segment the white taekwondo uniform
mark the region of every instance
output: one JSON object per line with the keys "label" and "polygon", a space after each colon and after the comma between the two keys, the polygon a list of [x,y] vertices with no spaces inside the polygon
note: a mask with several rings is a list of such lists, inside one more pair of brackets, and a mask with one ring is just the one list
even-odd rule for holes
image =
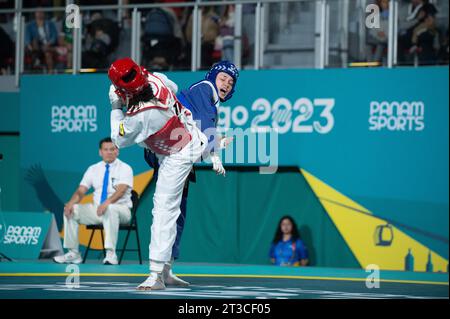
{"label": "white taekwondo uniform", "polygon": [[153,220],[151,228],[151,239],[149,248],[150,264],[150,270],[158,272],[163,271],[164,263],[170,261],[172,248],[176,235],[176,222],[180,212],[180,206],[184,183],[195,162],[199,160],[208,143],[207,138],[197,127],[189,111],[178,102],[175,94],[178,87],[164,75],[156,73],[149,73],[147,78],[155,97],[149,101],[130,107],[125,114],[120,107],[125,103],[115,92],[115,87],[111,85],[109,94],[113,109],[111,113],[111,137],[114,143],[120,148],[137,144],[150,149],[158,156],[160,164],[154,197]]}

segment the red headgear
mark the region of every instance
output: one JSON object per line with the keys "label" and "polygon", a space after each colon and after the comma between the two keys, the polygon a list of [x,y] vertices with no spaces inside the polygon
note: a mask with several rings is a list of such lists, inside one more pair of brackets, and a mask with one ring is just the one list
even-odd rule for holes
{"label": "red headgear", "polygon": [[147,79],[148,71],[144,68],[135,63],[131,58],[124,58],[114,61],[110,67],[108,72],[108,76],[116,88],[116,92],[123,98],[128,96],[129,98],[141,92],[143,88],[148,85]]}

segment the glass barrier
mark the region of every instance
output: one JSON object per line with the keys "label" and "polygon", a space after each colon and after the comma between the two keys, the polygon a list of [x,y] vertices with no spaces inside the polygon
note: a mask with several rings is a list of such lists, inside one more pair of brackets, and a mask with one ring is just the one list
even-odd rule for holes
{"label": "glass barrier", "polygon": [[15,68],[15,55],[16,47],[15,49],[16,38],[15,23],[14,14],[10,13],[5,14],[0,14],[0,71],[0,75],[10,75],[14,74]]}
{"label": "glass barrier", "polygon": [[256,9],[256,4],[243,4],[242,7],[242,18],[241,22],[242,26],[241,45],[241,54],[242,68],[254,68],[255,58],[255,31]]}
{"label": "glass barrier", "polygon": [[328,47],[325,67],[332,68],[366,66],[387,66],[388,52],[389,22],[386,12],[388,5],[388,1],[379,1],[380,14],[376,19],[371,16],[372,10],[367,7],[374,3],[370,1],[352,0],[344,0],[340,1],[329,1],[327,10],[328,22]]}
{"label": "glass barrier", "polygon": [[[221,60],[227,60],[239,64],[244,68],[254,68],[255,58],[255,40],[256,4],[243,4],[241,5],[201,6],[201,31],[200,60],[198,64],[199,69],[206,70],[210,68],[212,64]],[[193,13],[191,8],[191,12],[184,29],[187,45],[186,53],[188,57],[187,61],[190,66],[191,60],[191,37],[193,25]]]}
{"label": "glass barrier", "polygon": [[[396,10],[398,19],[394,27],[395,39],[393,44],[393,66],[414,66],[444,64],[448,64],[448,8],[449,4],[447,0],[434,1],[422,6],[418,5],[414,6],[412,1],[398,0],[396,6],[392,8],[389,0],[364,1],[360,0],[343,0],[341,1],[329,1],[329,46],[327,67],[366,66],[388,66],[389,18],[392,13],[391,9]],[[376,24],[369,25],[375,21],[370,18],[366,8],[374,3],[379,9],[379,18]]]}
{"label": "glass barrier", "polygon": [[[159,8],[143,9],[139,10],[141,18],[140,23],[140,55],[142,64],[152,70],[160,71],[177,70],[191,70],[191,64],[193,12],[191,7],[186,8]],[[212,10],[211,13],[211,25],[208,24],[204,27],[210,28],[210,33],[214,33],[217,20]],[[207,63],[211,62],[207,58],[210,52],[205,50],[205,54],[201,59]],[[207,30],[202,27],[202,31]]]}
{"label": "glass barrier", "polygon": [[415,5],[409,1],[399,1],[398,12],[397,64],[399,66],[416,66],[429,65],[448,64],[448,38],[449,16],[449,0],[436,0],[424,5]]}
{"label": "glass barrier", "polygon": [[0,3],[0,9],[14,9],[15,5],[15,1],[13,0],[1,0]]}
{"label": "glass barrier", "polygon": [[110,5],[117,5],[119,1],[115,0],[76,0],[72,2],[80,6],[89,6]]}
{"label": "glass barrier", "polygon": [[23,69],[25,74],[31,74],[42,73],[46,74],[63,73],[66,69],[71,67],[71,46],[72,36],[70,31],[66,29],[64,24],[65,18],[65,13],[61,11],[57,12],[49,12],[39,9],[30,13],[24,13],[25,22],[24,29],[24,40],[23,47],[24,51],[23,58]]}
{"label": "glass barrier", "polygon": [[328,22],[328,47],[325,67],[334,68],[358,66],[376,66],[387,65],[387,53],[389,29],[387,16],[381,11],[380,19],[375,21],[370,15],[372,11],[366,12],[368,6],[372,4],[371,1],[351,0],[343,0],[341,1],[329,1],[327,10]]}
{"label": "glass barrier", "polygon": [[[393,52],[392,66],[399,66],[448,64],[448,12],[449,2],[445,0],[432,0],[429,4],[420,6],[409,0],[309,0],[296,2],[229,5],[208,5],[208,1],[202,1],[200,8],[200,32],[198,50],[192,49],[192,38],[194,23],[194,6],[178,7],[139,8],[139,39],[133,40],[133,10],[122,8],[97,10],[93,5],[150,4],[146,0],[75,0],[74,3],[82,6],[81,50],[79,58],[81,71],[105,72],[112,61],[119,57],[134,55],[139,57],[141,64],[153,70],[191,70],[193,63],[199,70],[205,70],[221,59],[232,60],[244,69],[263,68],[336,68],[358,66],[389,66],[389,21],[394,8],[398,19],[393,25],[396,37],[392,43]],[[23,73],[41,73],[48,74],[72,72],[74,51],[73,29],[68,29],[65,24],[65,12],[61,10],[53,12],[47,11],[49,7],[64,7],[66,0],[38,1],[24,1],[24,10],[40,6],[35,10],[22,13],[25,21],[21,59],[23,55]],[[15,54],[16,28],[14,16],[14,0],[0,1],[0,33],[2,46],[0,50],[0,74],[13,74],[15,69]],[[374,4],[379,8],[378,27],[367,26],[369,12],[367,7]],[[324,36],[320,35],[323,27],[326,31]],[[192,52],[198,54],[192,58]]]}
{"label": "glass barrier", "polygon": [[66,2],[65,0],[22,0],[22,8],[24,9],[37,8],[48,8],[58,6],[65,6]]}
{"label": "glass barrier", "polygon": [[262,68],[279,68],[283,67],[314,68],[316,62],[315,35],[316,13],[316,3],[313,1],[303,2],[275,3],[265,4],[261,13],[262,23],[264,33],[261,39],[262,54],[261,61]]}
{"label": "glass barrier", "polygon": [[131,44],[129,34],[131,32],[129,28],[124,29],[120,27],[116,10],[84,10],[81,12],[82,18],[82,39],[81,62],[81,69],[89,69],[98,72],[106,72],[112,62],[117,58],[124,55],[129,55]]}

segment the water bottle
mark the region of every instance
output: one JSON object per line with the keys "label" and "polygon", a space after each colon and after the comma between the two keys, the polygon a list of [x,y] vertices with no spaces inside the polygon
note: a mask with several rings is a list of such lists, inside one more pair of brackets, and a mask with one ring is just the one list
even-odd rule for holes
{"label": "water bottle", "polygon": [[409,248],[408,251],[408,253],[405,258],[405,271],[414,271],[414,258],[411,251],[411,248]]}
{"label": "water bottle", "polygon": [[433,272],[433,266],[431,258],[431,251],[429,251],[427,264],[426,265],[426,272]]}

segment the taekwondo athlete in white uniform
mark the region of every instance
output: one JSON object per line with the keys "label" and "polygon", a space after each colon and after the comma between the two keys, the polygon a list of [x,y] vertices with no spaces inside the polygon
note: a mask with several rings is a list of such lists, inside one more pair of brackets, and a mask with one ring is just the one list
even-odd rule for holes
{"label": "taekwondo athlete in white uniform", "polygon": [[178,87],[164,75],[156,73],[152,74],[129,58],[124,58],[114,62],[108,71],[108,75],[112,83],[109,94],[111,105],[111,138],[119,148],[130,146],[135,144],[153,151],[157,156],[160,164],[153,202],[154,206],[152,211],[153,219],[151,230],[151,238],[149,247],[150,275],[137,289],[142,290],[158,290],[165,289],[163,274],[165,264],[170,262],[173,244],[177,233],[176,222],[180,212],[180,205],[184,184],[194,163],[200,159],[208,143],[208,139],[197,126],[190,113],[177,99],[175,93]]}

